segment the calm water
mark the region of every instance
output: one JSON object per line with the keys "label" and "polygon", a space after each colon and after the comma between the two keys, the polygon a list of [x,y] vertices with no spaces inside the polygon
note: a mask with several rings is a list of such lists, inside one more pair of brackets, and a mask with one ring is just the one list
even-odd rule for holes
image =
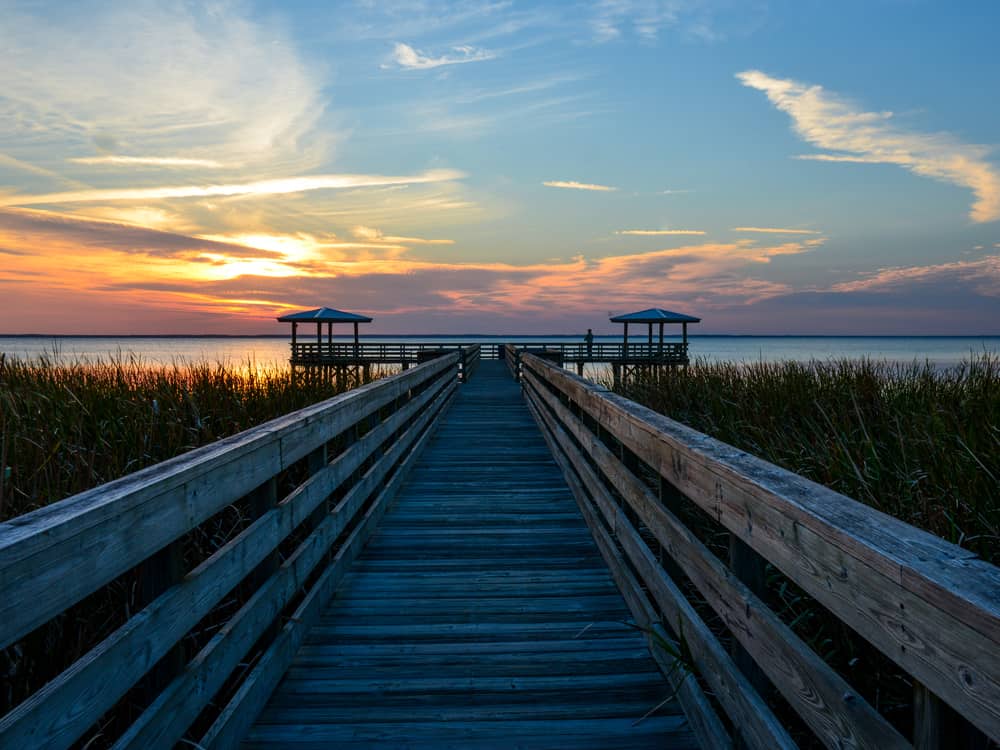
{"label": "calm water", "polygon": [[[690,340],[690,356],[717,361],[802,361],[866,357],[902,363],[930,361],[941,367],[957,364],[974,353],[989,352],[1000,355],[1000,336],[982,337],[861,337],[751,336],[693,336]],[[21,358],[35,358],[44,354],[65,360],[93,359],[135,354],[145,363],[165,365],[183,364],[195,361],[221,362],[238,368],[250,362],[260,367],[286,367],[289,354],[289,339],[277,337],[242,338],[208,337],[0,337],[0,352]],[[583,341],[581,336],[551,337],[514,336],[506,337],[400,337],[364,337],[365,341],[399,341],[431,343],[492,343],[508,341],[525,341],[553,343]],[[595,342],[618,342],[621,337],[597,335]],[[335,336],[336,341],[348,339]]]}

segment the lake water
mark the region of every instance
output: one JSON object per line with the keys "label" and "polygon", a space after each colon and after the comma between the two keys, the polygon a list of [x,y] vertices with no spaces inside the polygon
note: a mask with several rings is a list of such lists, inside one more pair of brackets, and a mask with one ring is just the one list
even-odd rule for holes
{"label": "lake water", "polygon": [[[691,336],[689,352],[692,358],[704,358],[713,361],[805,361],[863,357],[902,363],[929,361],[940,367],[950,366],[969,358],[970,354],[994,353],[1000,356],[1000,336],[975,337],[765,336]],[[221,362],[237,367],[252,363],[259,367],[286,367],[289,354],[289,340],[283,337],[86,337],[0,336],[0,352],[12,357],[33,359],[43,355],[62,360],[90,360],[134,355],[144,362],[159,365],[185,364],[196,361]],[[491,343],[520,341],[538,343],[580,343],[583,337],[577,336],[462,336],[368,336],[362,340],[375,342],[402,341],[416,343]],[[595,342],[621,342],[619,336],[595,336]],[[630,337],[630,341],[643,341],[645,337]],[[350,339],[335,335],[334,340]]]}

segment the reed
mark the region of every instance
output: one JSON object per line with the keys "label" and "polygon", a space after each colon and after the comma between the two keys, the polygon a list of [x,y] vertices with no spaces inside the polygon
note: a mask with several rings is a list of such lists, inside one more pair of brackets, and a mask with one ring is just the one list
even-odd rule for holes
{"label": "reed", "polygon": [[[347,390],[355,384],[299,377],[293,382],[290,370],[196,362],[167,367],[150,365],[135,355],[123,354],[108,360],[62,362],[52,355],[28,361],[0,356],[0,521],[20,515]],[[0,650],[0,716],[24,700],[100,642],[143,606],[137,597],[139,572],[132,570],[111,582],[10,647]],[[254,516],[238,501],[182,538],[186,566],[194,567],[250,524]],[[149,700],[138,687],[119,703],[84,742],[90,748],[102,747],[136,717]],[[181,645],[190,658],[253,591],[241,585],[186,638]],[[299,483],[292,468],[279,476],[279,492],[285,492]]]}
{"label": "reed", "polygon": [[1000,557],[1000,357],[983,353],[949,369],[939,369],[929,363],[904,365],[872,360],[846,360],[805,363],[711,363],[699,360],[687,372],[679,371],[654,379],[635,379],[620,389],[623,394],[670,417],[967,548],[996,564]]}
{"label": "reed", "polygon": [[[1000,558],[1000,357],[983,353],[951,369],[939,369],[928,363],[903,365],[871,360],[846,360],[805,363],[696,363],[687,370],[630,380],[618,389],[622,394],[676,420],[947,539],[996,564]],[[913,723],[913,685],[907,675],[768,563],[764,599],[782,620],[905,734]],[[724,561],[728,555],[728,533],[689,502],[678,510],[694,533]],[[767,697],[802,747],[814,747],[817,741],[772,689]],[[730,637],[692,585],[684,588],[720,638]]]}
{"label": "reed", "polygon": [[19,515],[342,392],[347,386],[327,381],[300,379],[294,384],[289,369],[259,369],[248,363],[241,367],[203,362],[177,364],[167,367],[150,365],[135,355],[123,354],[107,360],[60,362],[50,355],[28,361],[0,356],[0,521]]}

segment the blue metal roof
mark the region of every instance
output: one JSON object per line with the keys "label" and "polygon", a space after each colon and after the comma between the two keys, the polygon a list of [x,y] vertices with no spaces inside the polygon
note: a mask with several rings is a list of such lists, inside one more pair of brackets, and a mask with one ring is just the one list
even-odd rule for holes
{"label": "blue metal roof", "polygon": [[276,318],[280,322],[302,322],[335,323],[371,322],[373,318],[358,314],[338,310],[326,307],[289,314]]}
{"label": "blue metal roof", "polygon": [[652,308],[644,310],[609,318],[611,322],[622,323],[694,323],[701,322],[700,318],[674,312],[658,308]]}

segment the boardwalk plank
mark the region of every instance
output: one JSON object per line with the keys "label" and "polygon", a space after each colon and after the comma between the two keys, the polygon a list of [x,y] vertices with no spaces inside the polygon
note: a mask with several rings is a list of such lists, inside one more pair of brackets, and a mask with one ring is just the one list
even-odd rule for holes
{"label": "boardwalk plank", "polygon": [[691,730],[675,702],[660,703],[672,692],[649,655],[643,635],[628,625],[630,617],[555,462],[502,363],[486,361],[461,392],[381,524],[313,629],[244,744],[246,749],[331,747],[492,748],[499,747],[694,748]]}

